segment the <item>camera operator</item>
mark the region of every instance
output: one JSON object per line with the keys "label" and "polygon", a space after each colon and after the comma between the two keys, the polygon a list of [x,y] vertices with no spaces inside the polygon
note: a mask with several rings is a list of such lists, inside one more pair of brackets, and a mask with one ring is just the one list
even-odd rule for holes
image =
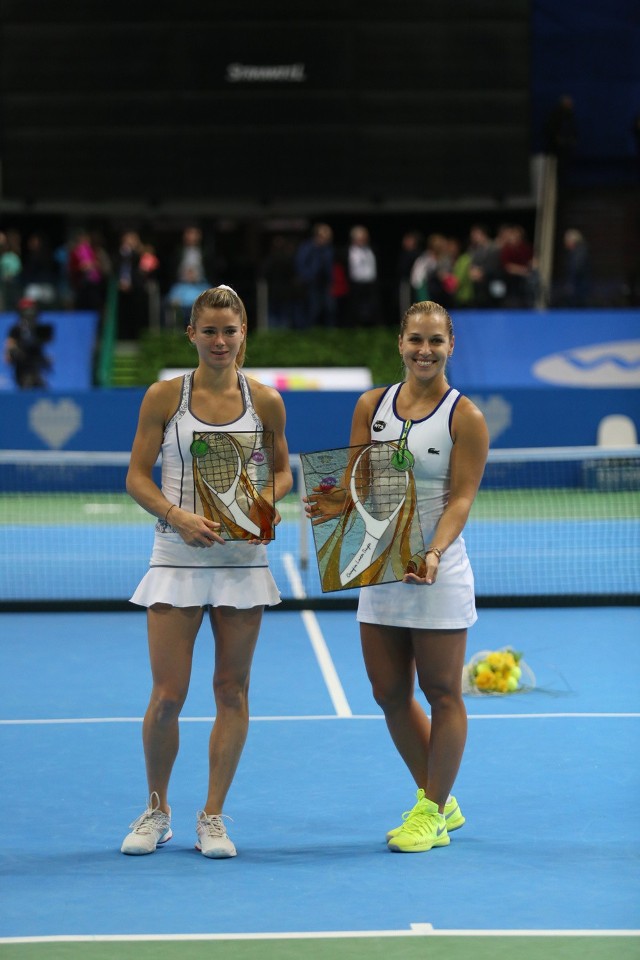
{"label": "camera operator", "polygon": [[26,389],[46,387],[45,373],[51,369],[51,360],[45,355],[44,346],[51,341],[53,334],[51,325],[38,323],[38,306],[35,300],[24,298],[18,302],[18,321],[9,329],[5,345],[5,361],[13,367],[16,382],[19,388]]}

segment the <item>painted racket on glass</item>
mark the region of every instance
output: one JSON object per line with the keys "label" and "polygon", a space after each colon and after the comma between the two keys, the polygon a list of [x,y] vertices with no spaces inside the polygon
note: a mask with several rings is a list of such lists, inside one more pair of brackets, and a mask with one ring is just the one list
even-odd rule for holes
{"label": "painted racket on glass", "polygon": [[227,540],[275,539],[274,514],[273,437],[272,431],[227,433],[214,431],[194,431],[190,449],[195,488],[204,516],[220,524],[220,535]]}
{"label": "painted racket on glass", "polygon": [[322,591],[327,592],[401,580],[405,573],[418,571],[424,563],[424,546],[416,502],[416,493],[411,458],[404,455],[398,443],[379,442],[362,446],[300,454],[307,498],[313,506],[312,524]]}

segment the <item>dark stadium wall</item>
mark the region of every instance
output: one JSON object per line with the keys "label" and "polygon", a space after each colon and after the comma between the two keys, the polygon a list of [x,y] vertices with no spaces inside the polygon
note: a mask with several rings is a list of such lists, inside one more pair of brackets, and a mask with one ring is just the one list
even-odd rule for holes
{"label": "dark stadium wall", "polygon": [[637,183],[639,179],[640,147],[636,125],[640,119],[640,7],[636,0],[561,0],[535,0],[532,4],[531,113],[533,150],[540,153],[545,147],[545,127],[551,112],[561,96],[570,96],[574,104],[577,137],[573,180],[580,183]]}

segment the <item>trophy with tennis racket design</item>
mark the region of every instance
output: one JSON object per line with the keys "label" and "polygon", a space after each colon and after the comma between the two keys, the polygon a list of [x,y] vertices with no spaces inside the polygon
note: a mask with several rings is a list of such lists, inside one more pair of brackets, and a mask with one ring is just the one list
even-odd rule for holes
{"label": "trophy with tennis racket design", "polygon": [[361,446],[300,454],[307,499],[311,506],[311,518],[322,591],[327,592],[401,580],[407,572],[420,572],[424,566],[424,546],[417,505],[412,455],[400,443],[376,442]]}
{"label": "trophy with tennis racket design", "polygon": [[275,536],[274,515],[273,431],[240,432],[194,431],[190,449],[195,488],[205,517],[220,524],[219,534],[227,540],[273,540]]}

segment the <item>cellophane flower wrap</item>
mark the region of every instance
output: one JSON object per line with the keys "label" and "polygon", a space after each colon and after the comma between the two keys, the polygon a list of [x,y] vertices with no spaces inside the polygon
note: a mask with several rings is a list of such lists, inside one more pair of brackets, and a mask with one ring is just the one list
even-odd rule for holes
{"label": "cellophane flower wrap", "polygon": [[530,690],[535,687],[535,675],[523,658],[523,654],[508,646],[494,651],[487,650],[476,653],[465,666],[463,672],[463,693],[470,694],[506,695]]}

